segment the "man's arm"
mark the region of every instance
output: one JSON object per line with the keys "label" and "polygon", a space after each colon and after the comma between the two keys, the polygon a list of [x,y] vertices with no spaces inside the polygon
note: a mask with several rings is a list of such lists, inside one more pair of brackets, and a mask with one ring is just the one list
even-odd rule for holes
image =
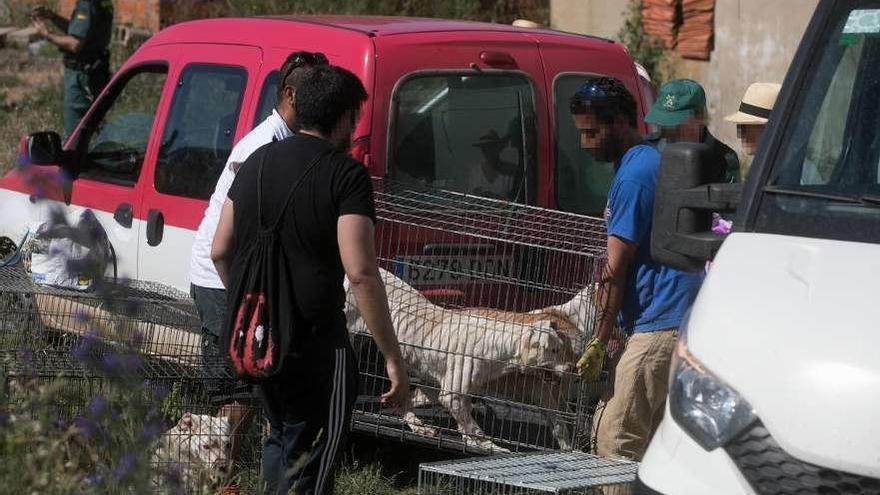
{"label": "man's arm", "polygon": [[232,255],[234,238],[233,224],[234,218],[234,205],[233,201],[227,198],[224,203],[212,244],[211,251],[211,258],[225,288],[229,287],[228,273]]}
{"label": "man's arm", "polygon": [[383,401],[391,403],[401,408],[409,408],[409,380],[391,318],[383,281],[379,273],[374,249],[374,227],[372,221],[366,216],[358,214],[346,214],[339,217],[337,224],[337,234],[341,259],[362,316],[376,343],[386,360],[386,366],[391,382],[391,389],[382,396]]}
{"label": "man's arm", "polygon": [[43,19],[39,18],[34,21],[34,26],[38,34],[39,35],[51,43],[57,46],[63,51],[76,54],[81,50],[83,44],[81,39],[68,35],[61,35],[50,33]]}
{"label": "man's arm", "polygon": [[44,6],[38,6],[32,10],[32,17],[47,20],[55,26],[61,31],[66,33],[69,26],[69,19],[66,18],[49,9]]}
{"label": "man's arm", "polygon": [[621,239],[615,236],[608,236],[607,249],[608,258],[601,275],[597,305],[597,319],[595,337],[603,344],[607,344],[617,320],[624,293],[624,288],[629,268],[634,258],[638,245]]}

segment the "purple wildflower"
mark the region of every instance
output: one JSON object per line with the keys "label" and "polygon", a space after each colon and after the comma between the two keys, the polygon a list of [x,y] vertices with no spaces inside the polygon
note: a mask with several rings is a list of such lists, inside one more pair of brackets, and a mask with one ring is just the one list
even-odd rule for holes
{"label": "purple wildflower", "polygon": [[137,463],[137,457],[131,453],[124,453],[113,471],[113,475],[117,480],[121,480],[127,477],[134,469]]}
{"label": "purple wildflower", "polygon": [[104,416],[107,411],[108,407],[108,403],[107,399],[103,396],[100,395],[93,398],[89,403],[87,407],[88,414],[91,419],[97,420]]}
{"label": "purple wildflower", "polygon": [[102,479],[100,475],[96,473],[90,473],[83,479],[84,483],[88,486],[94,486],[99,485]]}
{"label": "purple wildflower", "polygon": [[732,221],[726,220],[716,213],[713,213],[712,227],[711,229],[713,233],[721,235],[725,235],[730,233],[732,229],[733,223]]}
{"label": "purple wildflower", "polygon": [[87,439],[93,436],[98,432],[99,428],[96,422],[85,416],[78,416],[74,418],[73,424],[77,428],[79,436],[83,439]]}
{"label": "purple wildflower", "polygon": [[161,419],[155,416],[148,419],[145,423],[143,429],[141,433],[141,437],[147,441],[151,441],[157,438],[162,432],[163,425]]}

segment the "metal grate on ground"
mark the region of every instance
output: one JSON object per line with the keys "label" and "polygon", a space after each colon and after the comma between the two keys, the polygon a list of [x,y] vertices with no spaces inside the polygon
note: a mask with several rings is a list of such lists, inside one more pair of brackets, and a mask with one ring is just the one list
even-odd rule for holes
{"label": "metal grate on ground", "polygon": [[568,495],[601,493],[600,487],[623,487],[635,481],[638,464],[628,460],[603,458],[581,452],[539,452],[537,453],[515,454],[420,464],[419,470],[418,493],[422,495],[459,494],[523,495],[528,494],[563,494]]}
{"label": "metal grate on ground", "polygon": [[[352,291],[347,294],[346,313],[361,371],[362,393],[356,406],[354,429],[407,441],[431,444],[439,448],[477,453],[587,447],[591,407],[606,385],[605,381],[586,383],[570,371],[595,325],[596,275],[603,265],[606,239],[604,221],[596,218],[375,178],[377,253],[396,331],[415,386],[415,417],[402,418],[380,404],[379,397],[388,385],[383,361],[360,318]],[[535,345],[529,352],[522,345]]]}

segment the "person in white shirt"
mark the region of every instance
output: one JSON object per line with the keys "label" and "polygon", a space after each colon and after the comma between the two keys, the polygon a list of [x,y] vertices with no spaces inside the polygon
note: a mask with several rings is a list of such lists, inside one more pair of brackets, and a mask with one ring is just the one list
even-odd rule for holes
{"label": "person in white shirt", "polygon": [[277,97],[278,103],[268,117],[239,141],[232,150],[220,176],[196,235],[192,250],[190,269],[191,292],[202,323],[202,358],[205,376],[209,377],[207,391],[212,405],[219,407],[217,415],[228,419],[232,428],[232,443],[229,459],[233,464],[238,448],[234,429],[247,418],[249,410],[242,402],[251,398],[250,386],[241,382],[231,383],[223,377],[228,377],[224,355],[218,344],[225,318],[227,303],[226,291],[211,258],[211,250],[222,207],[240,166],[256,150],[266,144],[292,136],[297,127],[294,102],[296,88],[309,68],[318,65],[327,65],[329,60],[321,53],[299,51],[291,54],[281,67]]}

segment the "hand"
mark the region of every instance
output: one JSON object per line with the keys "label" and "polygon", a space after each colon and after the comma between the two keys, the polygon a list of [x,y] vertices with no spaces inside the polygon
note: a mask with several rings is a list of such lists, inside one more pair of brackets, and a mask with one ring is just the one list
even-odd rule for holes
{"label": "hand", "polygon": [[40,19],[35,19],[33,24],[36,31],[39,36],[44,39],[48,37],[49,31],[44,21]]}
{"label": "hand", "polygon": [[391,385],[389,391],[383,394],[380,400],[382,404],[390,405],[396,408],[401,412],[405,412],[409,409],[410,401],[410,383],[405,364],[399,359],[386,360],[386,369]]}
{"label": "hand", "polygon": [[606,344],[601,342],[596,338],[594,338],[589,341],[583,354],[576,364],[577,371],[582,378],[588,381],[597,381],[604,363],[606,351]]}

